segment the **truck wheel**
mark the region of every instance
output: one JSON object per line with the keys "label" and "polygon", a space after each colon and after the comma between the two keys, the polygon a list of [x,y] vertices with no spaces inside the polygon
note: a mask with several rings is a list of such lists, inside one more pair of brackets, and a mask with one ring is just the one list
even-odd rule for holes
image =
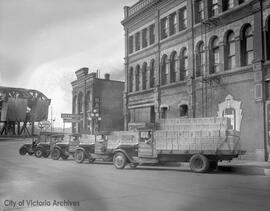
{"label": "truck wheel", "polygon": [[76,150],[75,153],[75,161],[78,163],[82,163],[85,159],[85,155],[83,151],[81,150]]}
{"label": "truck wheel", "polygon": [[209,169],[210,164],[208,158],[203,155],[199,154],[196,154],[192,156],[190,160],[190,167],[193,172],[199,173],[203,173],[208,171]]}
{"label": "truck wheel", "polygon": [[121,152],[119,152],[115,154],[113,158],[113,162],[115,167],[118,169],[123,169],[125,166],[127,162],[126,156]]}
{"label": "truck wheel", "polygon": [[27,153],[27,149],[25,147],[21,147],[19,150],[19,154],[21,155],[25,155]]}
{"label": "truck wheel", "polygon": [[35,156],[38,158],[42,157],[43,153],[44,152],[40,149],[37,149],[35,152]]}
{"label": "truck wheel", "polygon": [[53,151],[51,153],[51,158],[54,160],[59,160],[61,155],[61,154],[60,150],[56,148],[57,149],[53,149]]}
{"label": "truck wheel", "polygon": [[216,161],[210,161],[209,166],[209,170],[212,171],[216,170],[217,166],[218,166],[218,162]]}
{"label": "truck wheel", "polygon": [[44,152],[43,155],[44,158],[48,158],[50,154],[50,152]]}

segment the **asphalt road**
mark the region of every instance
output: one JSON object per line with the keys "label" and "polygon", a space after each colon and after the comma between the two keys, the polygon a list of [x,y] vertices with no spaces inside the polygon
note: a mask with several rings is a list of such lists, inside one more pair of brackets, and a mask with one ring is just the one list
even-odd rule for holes
{"label": "asphalt road", "polygon": [[[48,158],[42,158],[38,159],[33,156],[20,156],[17,151],[22,143],[17,141],[1,141],[0,146],[0,210],[17,210],[21,211],[28,210],[33,211],[46,210],[59,211],[57,210],[104,211],[137,211],[141,210],[148,211],[153,211],[158,210],[163,211],[208,210],[206,211],[217,210],[235,211],[244,210],[261,210],[270,211],[270,177],[250,175],[245,175],[229,172],[223,172],[219,171],[209,174],[197,174],[190,171],[175,167],[139,167],[136,169],[127,168],[123,170],[117,170],[110,164],[77,164],[73,160],[61,161],[54,161]],[[69,203],[74,203],[72,207]]]}

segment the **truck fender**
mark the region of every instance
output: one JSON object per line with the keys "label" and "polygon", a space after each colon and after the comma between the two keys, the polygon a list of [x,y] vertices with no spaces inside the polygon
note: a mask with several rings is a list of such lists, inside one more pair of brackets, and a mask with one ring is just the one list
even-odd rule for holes
{"label": "truck fender", "polygon": [[122,152],[126,157],[129,162],[133,163],[134,161],[132,157],[130,156],[129,155],[125,150],[121,149],[117,149],[113,151],[113,154],[115,154],[119,152]]}

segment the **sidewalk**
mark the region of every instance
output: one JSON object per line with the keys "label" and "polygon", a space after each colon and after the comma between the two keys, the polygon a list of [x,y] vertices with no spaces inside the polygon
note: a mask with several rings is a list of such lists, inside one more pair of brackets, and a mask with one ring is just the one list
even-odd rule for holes
{"label": "sidewalk", "polygon": [[252,175],[259,175],[270,176],[270,161],[266,162],[255,161],[241,160],[234,160],[230,162],[227,161],[219,162],[218,167],[219,170],[228,171],[239,173],[247,174]]}

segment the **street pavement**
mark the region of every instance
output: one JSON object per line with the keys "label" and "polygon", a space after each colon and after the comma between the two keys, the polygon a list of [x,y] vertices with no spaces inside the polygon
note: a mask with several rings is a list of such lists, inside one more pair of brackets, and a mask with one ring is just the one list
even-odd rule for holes
{"label": "street pavement", "polygon": [[21,141],[2,141],[0,144],[0,210],[37,211],[41,210],[64,211],[68,210],[81,211],[155,211],[184,211],[199,210],[216,211],[220,210],[229,211],[249,210],[270,211],[270,177],[261,175],[251,174],[241,172],[218,170],[212,173],[204,174],[192,173],[188,168],[184,168],[172,166],[168,167],[139,167],[135,169],[131,169],[127,167],[123,170],[116,170],[112,164],[90,164],[86,162],[82,164],[78,164],[71,159],[64,161],[62,160],[54,161],[49,158],[37,158],[33,156],[19,156],[18,149],[24,143]]}

